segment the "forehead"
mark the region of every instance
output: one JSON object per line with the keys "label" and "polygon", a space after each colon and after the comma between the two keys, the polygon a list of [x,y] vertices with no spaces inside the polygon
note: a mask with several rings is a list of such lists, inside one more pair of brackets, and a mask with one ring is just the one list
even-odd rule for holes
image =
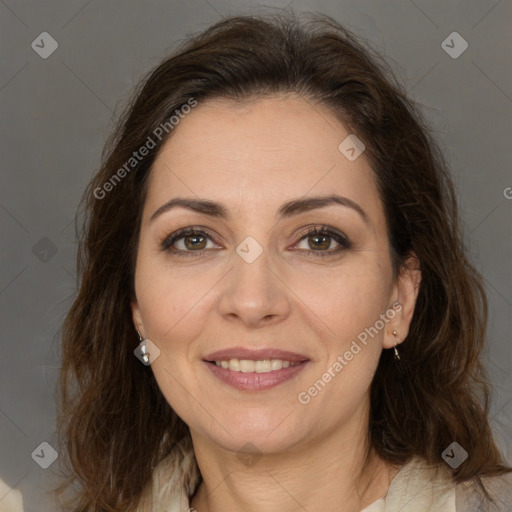
{"label": "forehead", "polygon": [[175,197],[206,198],[222,202],[243,214],[245,210],[276,210],[286,200],[307,195],[341,194],[361,204],[370,216],[376,218],[383,215],[372,170],[364,154],[350,162],[338,147],[350,134],[346,127],[325,107],[296,95],[291,95],[257,99],[241,103],[228,100],[211,100],[201,103],[181,120],[159,152],[151,170],[146,201],[146,217],[162,204]]}

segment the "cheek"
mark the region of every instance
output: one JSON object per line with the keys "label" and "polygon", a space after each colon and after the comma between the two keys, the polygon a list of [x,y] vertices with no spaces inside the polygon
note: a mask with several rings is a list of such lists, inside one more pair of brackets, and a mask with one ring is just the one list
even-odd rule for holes
{"label": "cheek", "polygon": [[201,364],[197,357],[197,348],[195,340],[199,340],[204,332],[204,314],[201,299],[206,292],[199,287],[200,282],[173,279],[163,274],[155,276],[154,284],[141,286],[139,302],[148,336],[159,348],[160,356],[152,363],[151,367],[158,385],[166,400],[174,410],[185,422],[189,423],[197,417],[201,417],[202,411],[196,408],[197,402],[190,399],[191,395],[199,398],[201,383],[197,381],[197,365]]}
{"label": "cheek", "polygon": [[320,320],[324,325],[327,335],[336,339],[342,344],[365,328],[371,326],[388,307],[389,291],[389,275],[382,266],[369,257],[367,261],[359,260],[357,264],[351,262],[329,270],[321,269],[317,272],[311,269],[307,272],[297,272],[295,276],[287,276],[293,283],[294,293],[301,299],[298,303],[302,304],[303,313],[311,317],[309,321],[318,324]]}
{"label": "cheek", "polygon": [[178,273],[170,270],[167,264],[149,264],[141,258],[136,277],[137,296],[147,336],[160,349],[160,356],[152,363],[151,367],[158,385],[166,400],[181,418],[188,422],[201,415],[201,410],[195,410],[196,403],[190,399],[190,395],[199,396],[201,383],[197,381],[198,365],[202,364],[198,358],[199,352],[205,348],[198,345],[205,332],[206,308],[210,307],[208,291],[213,290],[219,279],[209,273],[187,270]]}
{"label": "cheek", "polygon": [[[204,272],[192,272],[188,270],[177,273],[175,269],[170,269],[168,264],[156,263],[150,264],[142,259],[136,275],[136,284],[137,296],[139,305],[148,337],[152,337],[152,341],[162,346],[164,350],[176,340],[185,340],[192,337],[204,304],[208,301],[207,292],[213,288],[218,280]],[[175,343],[180,347],[184,344]]]}

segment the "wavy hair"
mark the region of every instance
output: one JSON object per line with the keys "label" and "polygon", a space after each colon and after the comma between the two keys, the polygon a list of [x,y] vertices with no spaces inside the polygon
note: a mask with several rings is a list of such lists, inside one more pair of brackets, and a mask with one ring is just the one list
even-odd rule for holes
{"label": "wavy hair", "polygon": [[[172,132],[158,140],[153,132],[193,98],[198,102],[219,98],[242,101],[283,93],[297,93],[309,102],[327,107],[348,129],[363,141],[384,208],[395,277],[414,251],[419,259],[422,279],[409,334],[400,346],[399,370],[389,351],[383,350],[372,384],[369,432],[370,445],[389,463],[403,465],[416,455],[434,464],[443,464],[441,453],[453,441],[457,441],[471,456],[451,474],[455,482],[462,482],[509,472],[495,444],[488,418],[491,387],[480,356],[486,340],[488,305],[480,274],[468,260],[457,206],[456,193],[445,160],[422,115],[384,59],[370,45],[328,16],[308,13],[305,20],[290,12],[278,15],[230,16],[181,42],[176,49],[141,81],[104,148],[102,165],[88,185],[81,200],[76,220],[79,244],[77,257],[78,293],[62,325],[62,365],[59,393],[58,428],[65,479],[56,492],[59,496],[71,483],[76,487],[71,502],[74,511],[134,511],[154,468],[180,441],[190,436],[187,426],[170,407],[158,387],[152,372],[133,357],[138,338],[132,322],[130,302],[134,297],[134,273],[142,208],[145,200],[147,181],[155,156]],[[133,162],[133,152],[144,145],[150,136],[156,144],[145,157]]]}

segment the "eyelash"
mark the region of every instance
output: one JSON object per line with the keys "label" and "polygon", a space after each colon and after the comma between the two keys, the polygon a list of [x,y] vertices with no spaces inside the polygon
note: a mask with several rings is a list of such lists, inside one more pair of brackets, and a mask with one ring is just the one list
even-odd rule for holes
{"label": "eyelash", "polygon": [[[300,236],[298,243],[309,236],[316,235],[326,235],[340,244],[340,248],[330,251],[324,251],[304,250],[300,251],[314,256],[323,257],[335,256],[343,251],[351,248],[352,244],[346,236],[327,226],[315,227],[308,230]],[[183,228],[168,236],[161,242],[161,249],[179,257],[192,257],[204,254],[210,250],[194,251],[171,250],[172,245],[179,240],[191,236],[203,236],[216,243],[214,239],[209,234],[204,231],[192,228]]]}

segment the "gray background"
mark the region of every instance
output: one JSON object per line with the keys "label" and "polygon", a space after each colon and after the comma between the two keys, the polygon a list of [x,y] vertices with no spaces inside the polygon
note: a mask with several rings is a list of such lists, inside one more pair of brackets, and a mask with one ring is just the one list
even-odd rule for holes
{"label": "gray background", "polygon": [[[43,440],[56,447],[54,390],[59,364],[59,329],[75,293],[75,237],[73,217],[83,189],[99,165],[102,146],[112,126],[113,113],[118,113],[138,79],[172,48],[178,39],[204,28],[224,15],[263,11],[258,2],[218,0],[160,1],[106,1],[102,0],[42,1],[0,0],[0,52],[3,60],[0,72],[1,152],[0,221],[1,228],[0,303],[1,326],[0,377],[0,478],[23,492],[26,512],[55,509],[43,494],[51,478],[52,468],[43,471],[30,456]],[[492,420],[499,445],[511,463],[512,432],[512,345],[510,336],[512,311],[511,234],[512,188],[511,161],[512,69],[511,1],[324,1],[285,0],[264,3],[280,9],[290,4],[296,11],[315,10],[331,15],[370,40],[384,54],[420,104],[447,155],[457,185],[468,247],[477,267],[483,272],[491,308],[486,364],[495,385]],[[460,33],[470,46],[457,60],[450,57],[440,45],[453,30]],[[49,32],[60,46],[48,59],[42,59],[30,46],[43,31]]]}

